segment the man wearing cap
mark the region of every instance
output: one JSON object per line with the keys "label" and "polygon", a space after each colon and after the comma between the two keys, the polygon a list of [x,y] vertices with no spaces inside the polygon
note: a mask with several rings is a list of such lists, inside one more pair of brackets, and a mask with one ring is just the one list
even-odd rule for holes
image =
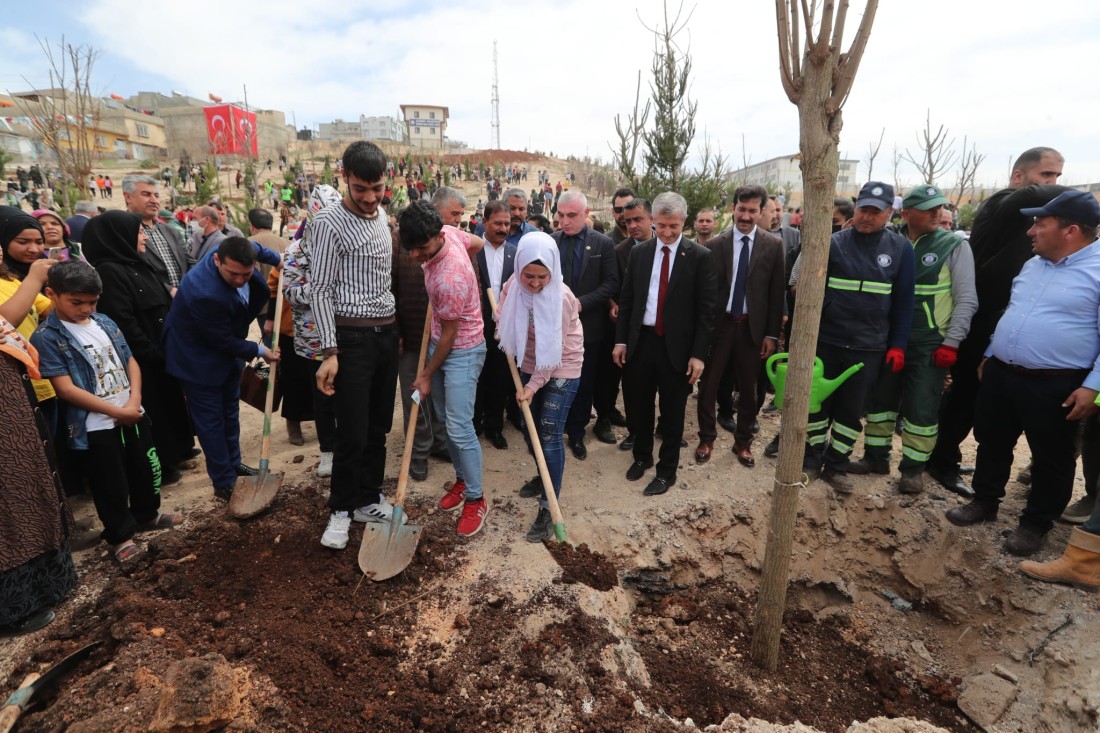
{"label": "man wearing cap", "polygon": [[1096,242],[1100,215],[1100,205],[1090,192],[1069,190],[1042,207],[1020,209],[1021,215],[1035,218],[1029,232],[1036,256],[1026,262],[1012,283],[1010,303],[998,323],[979,367],[980,388],[975,413],[974,433],[979,445],[973,484],[975,496],[970,503],[947,511],[947,518],[959,527],[995,520],[1012,465],[1014,449],[1021,433],[1025,434],[1033,456],[1032,482],[1018,527],[1005,539],[1004,550],[1024,557],[1040,550],[1045,536],[1071,499],[1076,466],[1074,442],[1079,420],[1097,413],[1095,401],[1100,390],[1100,243]]}
{"label": "man wearing cap", "polygon": [[960,346],[957,363],[951,370],[952,384],[944,396],[941,410],[939,435],[927,467],[928,474],[948,489],[965,496],[973,496],[972,492],[960,475],[961,445],[971,430],[979,387],[976,376],[977,368],[1000,316],[1009,303],[1012,282],[1033,254],[1031,241],[1027,233],[1033,222],[1019,213],[1022,208],[1043,206],[1068,188],[1055,185],[1062,172],[1064,161],[1062,155],[1052,148],[1038,147],[1024,151],[1014,163],[1009,187],[996,193],[983,203],[976,216],[970,241],[975,263],[976,286],[979,306],[973,318],[969,334]]}
{"label": "man wearing cap", "polygon": [[849,465],[849,472],[857,474],[889,474],[892,439],[899,406],[903,422],[899,490],[903,493],[918,493],[924,489],[923,470],[937,437],[939,405],[948,368],[956,362],[959,343],[965,338],[978,304],[974,281],[973,257],[969,245],[955,234],[939,227],[939,218],[947,201],[939,187],[922,184],[903,197],[902,217],[905,222],[900,231],[912,244],[916,260],[915,299],[912,327],[902,371],[881,371],[868,403],[864,458]]}
{"label": "man wearing cap", "polygon": [[834,234],[831,238],[826,285],[816,354],[824,363],[824,377],[830,380],[857,363],[864,366],[844,382],[823,402],[821,411],[809,415],[804,466],[811,477],[818,473],[839,493],[851,493],[855,487],[848,473],[850,455],[861,431],[861,414],[881,366],[897,374],[905,367],[905,353],[913,320],[915,264],[914,250],[904,236],[885,229],[893,212],[894,188],[887,183],[872,181],[863,186],[858,196],[852,226]]}

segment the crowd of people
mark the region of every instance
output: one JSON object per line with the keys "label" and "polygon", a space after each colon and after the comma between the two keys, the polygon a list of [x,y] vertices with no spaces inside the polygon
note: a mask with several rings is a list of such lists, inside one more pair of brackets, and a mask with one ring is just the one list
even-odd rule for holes
{"label": "crowd of people", "polygon": [[[658,497],[677,483],[689,396],[697,389],[698,438],[692,457],[698,465],[713,461],[718,427],[733,432],[733,457],[745,470],[755,467],[754,445],[767,392],[762,366],[788,342],[801,273],[801,236],[783,202],[759,186],[740,186],[729,195],[730,227],[716,232],[722,210],[696,211],[688,238],[688,203],[678,192],[662,192],[651,201],[621,187],[610,199],[614,222],[607,230],[594,219],[585,193],[566,186],[552,198],[553,223],[531,212],[550,179],[538,170],[540,190],[504,189],[471,212],[463,193],[447,185],[399,203],[393,164],[374,143],[356,141],[343,152],[343,189],[313,183],[292,242],[274,233],[272,212],[249,210],[247,235],[215,200],[179,217],[161,208],[157,180],[128,175],[122,182],[126,211],[81,205],[68,220],[49,210],[0,209],[0,375],[6,432],[21,441],[17,465],[1,479],[0,624],[11,633],[40,628],[73,583],[65,495],[87,490],[117,562],[129,563],[143,551],[136,533],[178,525],[184,518],[160,512],[160,488],[177,480],[201,449],[214,496],[230,497],[237,477],[256,473],[241,461],[239,415],[241,367],[249,360],[278,364],[288,440],[302,445],[301,422],[316,421],[321,459],[317,475],[329,479],[329,517],[320,542],[333,550],[347,546],[351,522],[387,522],[394,516],[383,490],[394,403],[400,392],[407,429],[415,432],[410,478],[424,481],[433,457],[452,465],[454,476],[438,499],[440,509],[457,512],[456,533],[468,538],[483,530],[495,491],[485,483],[481,437],[496,450],[509,450],[505,424],[514,424],[532,450],[519,405],[529,405],[554,491],[564,486],[567,455],[587,461],[589,429],[596,439],[631,453],[622,473],[628,482],[648,477],[641,494]],[[1061,558],[1020,568],[1032,577],[1100,588],[1100,511],[1095,500],[1100,459],[1100,206],[1094,196],[1057,185],[1063,156],[1048,147],[1028,150],[1015,163],[1011,185],[982,204],[969,240],[953,231],[946,197],[932,184],[901,193],[872,180],[852,199],[837,199],[816,356],[835,390],[811,403],[803,467],[842,496],[857,489],[853,474],[890,474],[894,431],[901,433],[898,491],[918,494],[929,477],[970,501],[946,512],[960,527],[995,520],[1012,467],[1013,448],[1022,433],[1031,447],[1030,488],[1016,528],[1003,549],[1020,556],[1034,555],[1057,519],[1081,525]],[[543,481],[536,476],[519,487],[519,496],[540,499],[526,538],[534,543],[552,535]],[[1070,506],[1077,454],[1083,456],[1087,496]],[[972,428],[978,445],[976,466],[962,466],[959,445]],[[290,308],[274,323],[274,296],[281,287]],[[259,322],[263,341],[249,341],[252,323]],[[424,417],[408,426],[413,399]],[[508,359],[518,367],[521,385],[513,386]]]}

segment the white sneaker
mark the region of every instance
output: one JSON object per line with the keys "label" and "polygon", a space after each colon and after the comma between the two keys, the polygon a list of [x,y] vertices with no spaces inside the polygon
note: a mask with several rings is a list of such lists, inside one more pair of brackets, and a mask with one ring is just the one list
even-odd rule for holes
{"label": "white sneaker", "polygon": [[320,477],[330,477],[332,474],[334,453],[330,452],[322,452],[317,470],[317,475]]}
{"label": "white sneaker", "polygon": [[[388,502],[383,496],[379,502],[355,509],[353,516],[354,520],[358,522],[366,522],[387,523],[392,520],[393,512],[393,505]],[[407,515],[402,512],[402,524],[407,524]]]}
{"label": "white sneaker", "polygon": [[352,520],[346,511],[331,513],[327,527],[321,538],[321,544],[326,547],[333,549],[344,549],[348,543],[349,537],[349,528]]}

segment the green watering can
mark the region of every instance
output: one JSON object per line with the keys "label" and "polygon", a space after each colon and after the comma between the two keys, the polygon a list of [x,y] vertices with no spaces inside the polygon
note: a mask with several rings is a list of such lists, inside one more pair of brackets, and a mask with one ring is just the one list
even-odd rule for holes
{"label": "green watering can", "polygon": [[[855,364],[832,380],[824,378],[824,364],[820,358],[815,357],[813,369],[809,409],[810,413],[820,412],[823,402],[843,383],[864,366],[863,362]],[[766,372],[768,377],[775,389],[775,406],[782,408],[787,371],[788,353],[776,353],[769,358],[766,363]]]}

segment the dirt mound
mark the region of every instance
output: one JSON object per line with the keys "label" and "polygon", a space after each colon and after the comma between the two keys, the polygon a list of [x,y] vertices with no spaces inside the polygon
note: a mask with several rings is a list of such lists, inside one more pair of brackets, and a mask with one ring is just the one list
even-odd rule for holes
{"label": "dirt mound", "polygon": [[551,555],[563,570],[561,579],[563,583],[582,583],[596,590],[607,591],[618,585],[618,571],[613,562],[603,555],[593,551],[584,543],[574,547],[566,543],[559,543],[555,541],[547,541],[546,546]]}

